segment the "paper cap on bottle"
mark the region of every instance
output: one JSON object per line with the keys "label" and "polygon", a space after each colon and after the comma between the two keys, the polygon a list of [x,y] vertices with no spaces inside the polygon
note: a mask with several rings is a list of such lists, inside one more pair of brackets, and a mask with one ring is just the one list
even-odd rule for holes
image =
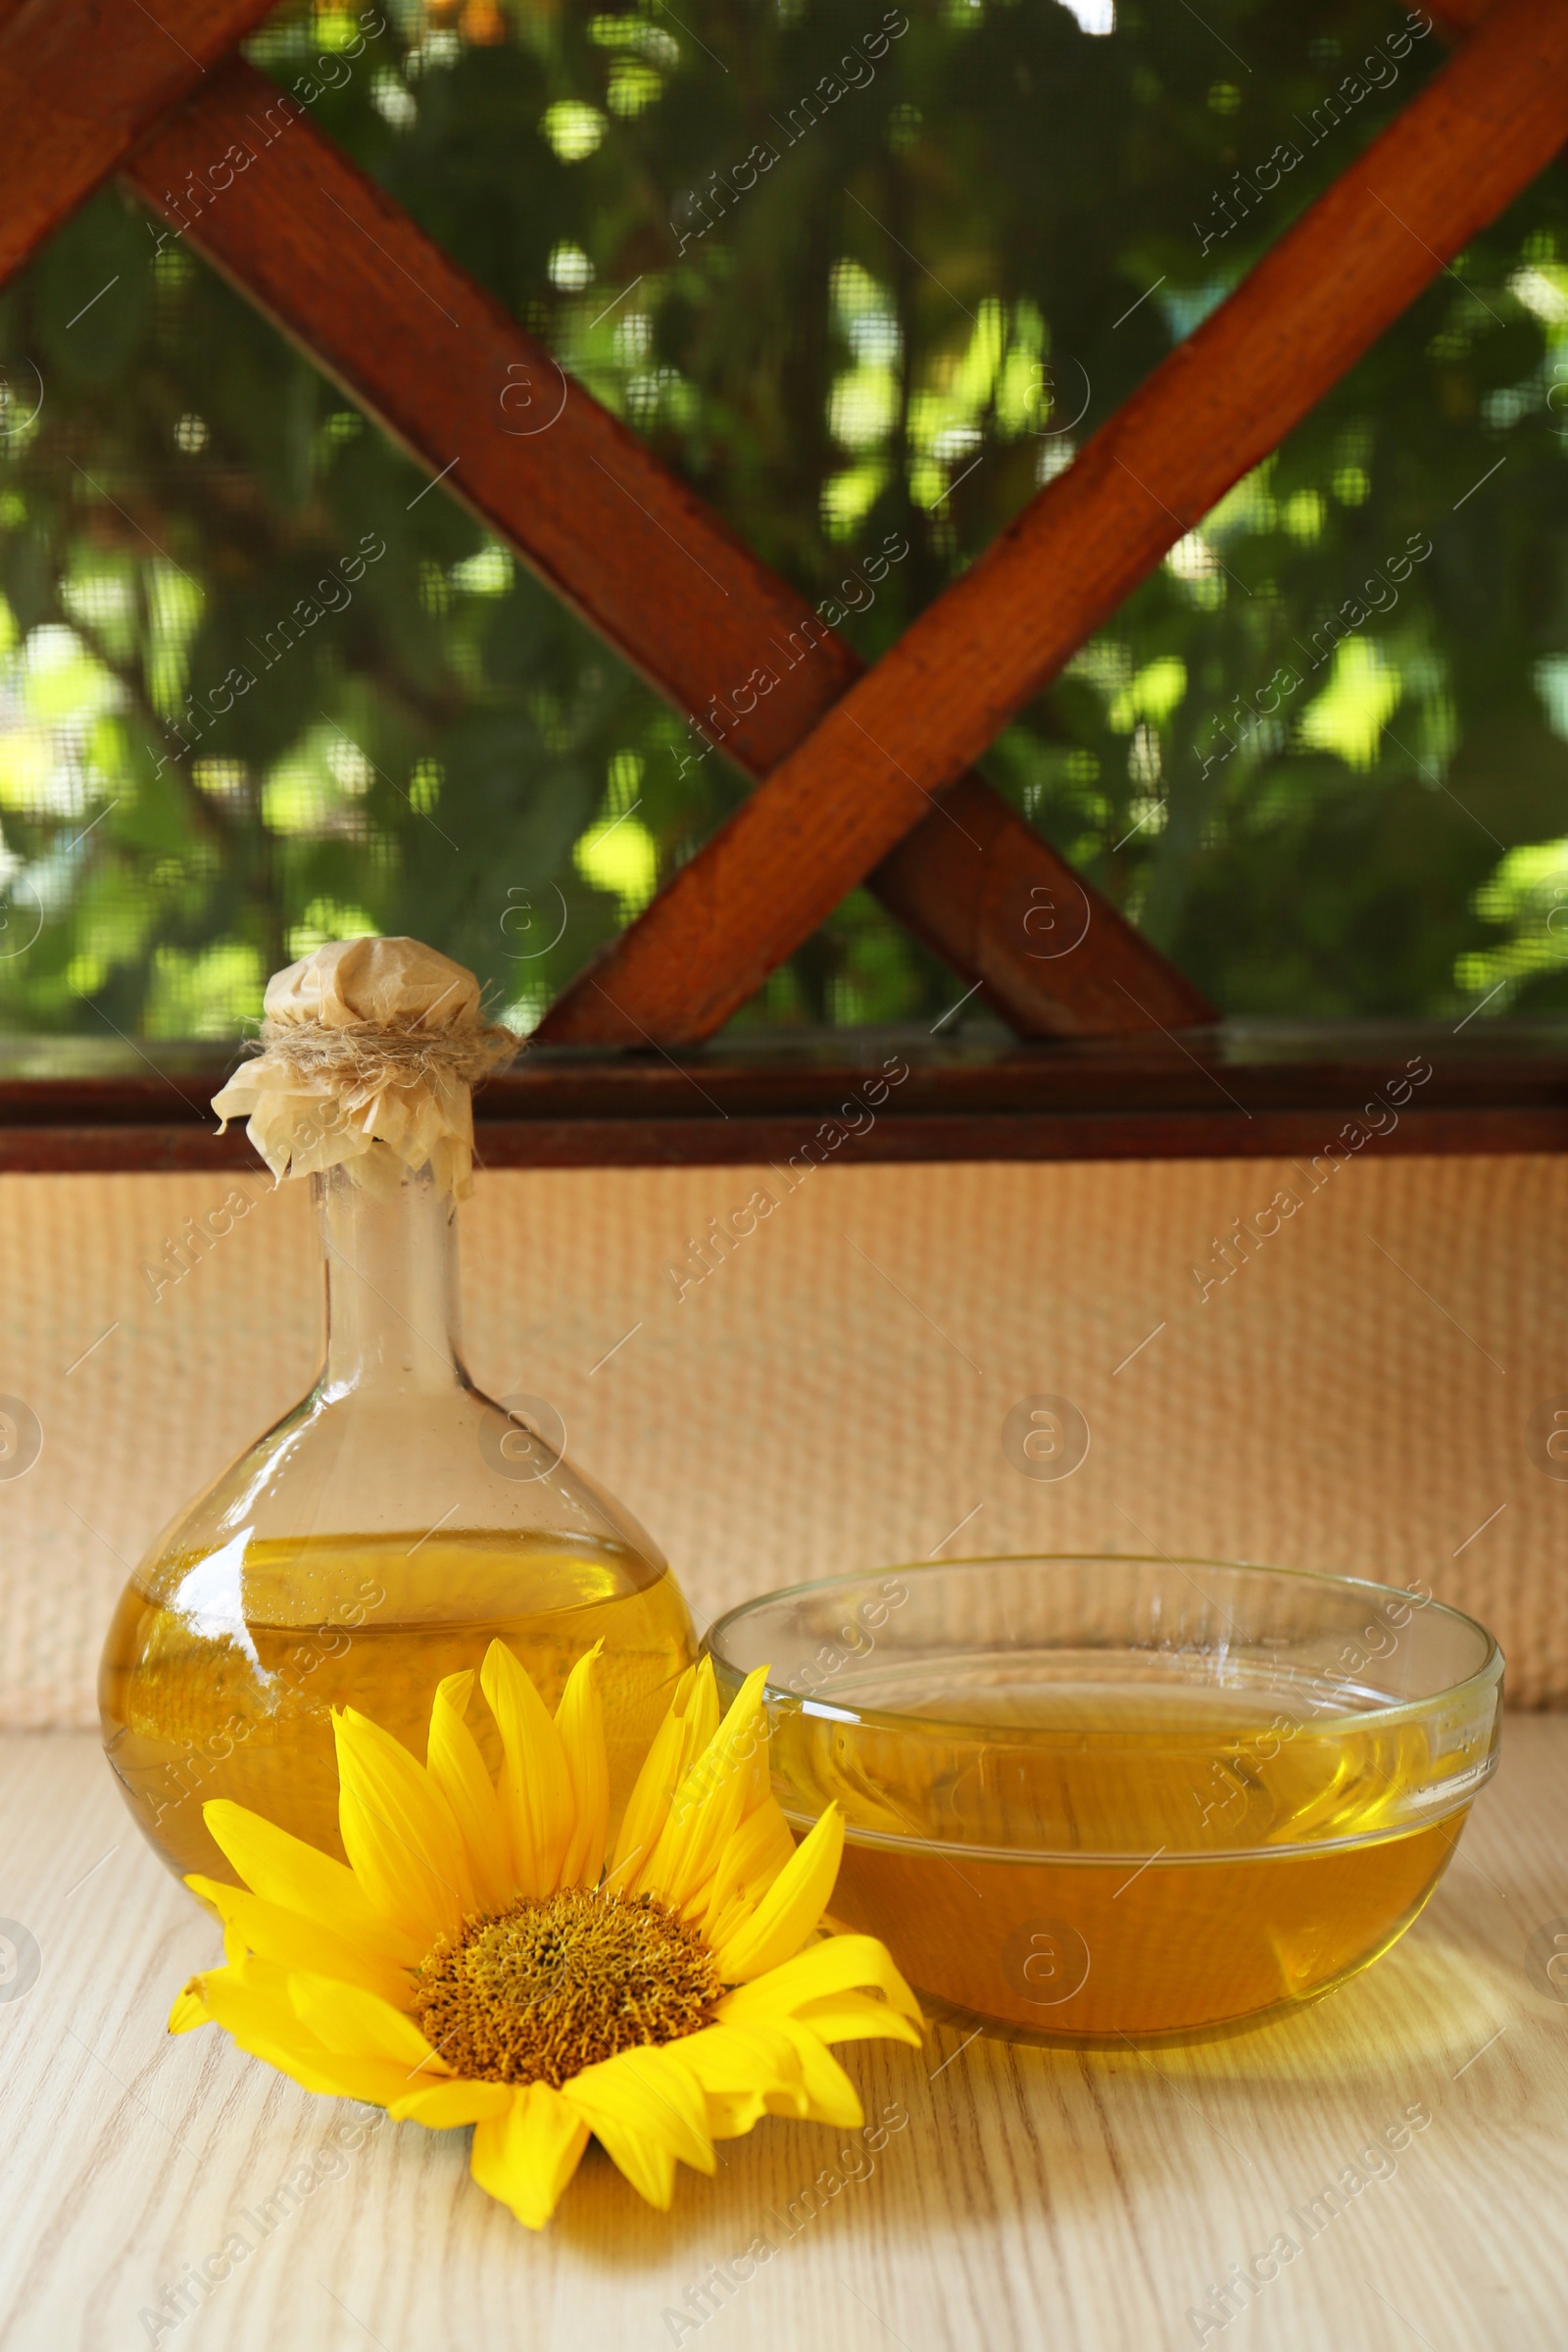
{"label": "paper cap on bottle", "polygon": [[341,1166],[380,1197],[395,1191],[406,1170],[431,1164],[440,1187],[461,1199],[472,1189],[471,1086],[514,1055],[519,1042],[509,1030],[484,1023],[478,981],[464,967],[412,938],[367,937],[329,944],[271,977],[266,992],[261,1055],[244,1063],[212,1102],[222,1122],[245,1114],[249,1138],[278,1180]]}

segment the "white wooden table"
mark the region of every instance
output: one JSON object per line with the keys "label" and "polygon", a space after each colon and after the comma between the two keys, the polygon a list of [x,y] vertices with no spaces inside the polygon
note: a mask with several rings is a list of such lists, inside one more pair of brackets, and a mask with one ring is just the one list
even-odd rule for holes
{"label": "white wooden table", "polygon": [[[850,2054],[867,2108],[906,2119],[877,2152],[827,2129],[773,2123],[728,2147],[714,2182],[683,2172],[672,2215],[654,2215],[592,2150],[551,2231],[532,2238],[468,2180],[466,2134],[366,2123],[369,2110],[314,2098],[241,2055],[213,2029],[171,2040],[162,2020],[185,1974],[215,1957],[216,1932],[142,1847],[90,1740],[17,1736],[0,1740],[0,1911],[37,1940],[37,1981],[0,2005],[0,2340],[9,2352],[123,2352],[152,2343],[200,2352],[452,2352],[700,2346],[887,2352],[1150,2352],[1202,2341],[1270,2352],[1560,2352],[1568,2342],[1568,2011],[1542,1969],[1539,1930],[1568,1925],[1568,1720],[1511,1719],[1499,1778],[1482,1801],[1454,1866],[1417,1929],[1370,1973],[1298,2017],[1201,2046],[1145,2054],[1018,2047],[939,2028],[926,2054],[881,2047]],[[1209,2291],[1261,2255],[1263,2281],[1223,2327]],[[1413,2110],[1431,2118],[1396,2154],[1360,2158]],[[1300,2248],[1279,2267],[1266,2250],[1282,2231]],[[760,2236],[775,2249],[764,2262],[737,2260]]]}

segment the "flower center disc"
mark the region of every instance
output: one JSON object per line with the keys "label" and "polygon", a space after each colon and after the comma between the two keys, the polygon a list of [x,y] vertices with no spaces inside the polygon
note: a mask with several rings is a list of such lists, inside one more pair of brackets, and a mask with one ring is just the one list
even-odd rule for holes
{"label": "flower center disc", "polygon": [[710,2024],[724,1987],[715,1959],[695,1931],[645,1896],[634,1899],[571,1888],[541,1901],[520,1901],[501,1914],[469,1918],[456,1943],[443,1937],[420,1965],[415,1980],[415,2000],[423,2034],[461,2078],[519,2084],[543,2082],[557,2087],[583,2069],[628,2048],[670,2041]]}

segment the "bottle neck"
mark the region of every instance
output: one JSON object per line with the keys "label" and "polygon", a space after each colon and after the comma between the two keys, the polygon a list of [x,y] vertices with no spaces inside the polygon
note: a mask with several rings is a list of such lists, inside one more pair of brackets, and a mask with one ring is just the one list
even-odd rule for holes
{"label": "bottle neck", "polygon": [[467,1384],[461,1353],[456,1203],[439,1188],[429,1165],[406,1175],[390,1199],[379,1200],[341,1165],[312,1179],[318,1207],[326,1272],[327,1348],[320,1390],[329,1400],[353,1393],[410,1394],[446,1392]]}

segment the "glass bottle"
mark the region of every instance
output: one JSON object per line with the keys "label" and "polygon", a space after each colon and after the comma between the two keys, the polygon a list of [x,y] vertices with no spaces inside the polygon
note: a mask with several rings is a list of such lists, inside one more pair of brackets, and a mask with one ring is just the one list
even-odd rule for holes
{"label": "glass bottle", "polygon": [[[479,1664],[493,1636],[511,1643],[553,1710],[572,1663],[599,1637],[612,1813],[618,1813],[676,1679],[696,1653],[688,1607],[660,1550],[633,1518],[563,1458],[564,1434],[537,1399],[504,1407],[474,1388],[460,1355],[456,1204],[426,1164],[380,1199],[341,1165],[313,1176],[326,1259],[327,1357],[316,1387],[160,1536],[122,1593],[104,1650],[98,1692],[106,1752],[138,1824],[172,1869],[232,1878],[201,1819],[207,1798],[231,1797],[339,1856],[331,1710],[349,1703],[388,1728],[422,1761],[432,1693],[443,1675]],[[469,1721],[482,1745],[495,1740],[487,1709],[473,1706]]]}

